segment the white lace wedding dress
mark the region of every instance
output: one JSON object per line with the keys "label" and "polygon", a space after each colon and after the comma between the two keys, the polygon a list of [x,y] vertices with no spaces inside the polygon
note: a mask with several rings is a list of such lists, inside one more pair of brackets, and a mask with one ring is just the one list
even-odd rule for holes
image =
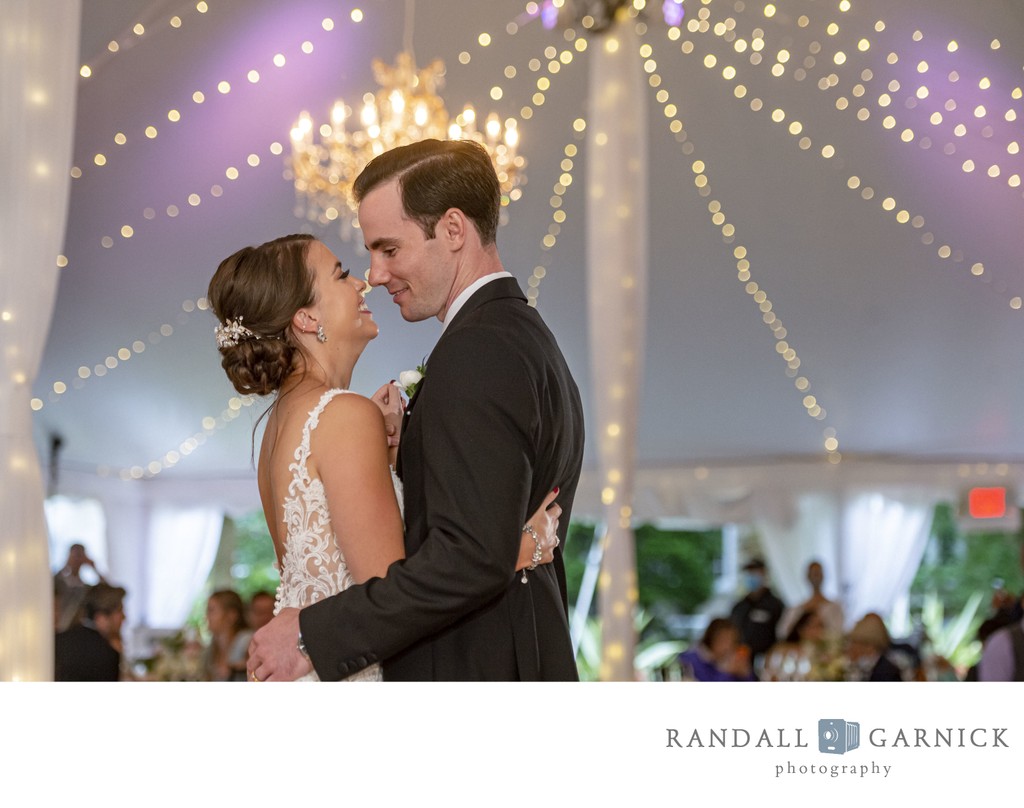
{"label": "white lace wedding dress", "polygon": [[[322,482],[309,476],[307,466],[310,450],[310,438],[325,407],[336,395],[349,392],[341,389],[332,389],[323,394],[317,406],[311,411],[303,428],[302,442],[295,452],[295,462],[289,466],[293,476],[284,503],[284,517],[286,535],[275,608],[275,615],[284,607],[302,608],[348,588],[354,582],[331,526],[330,515]],[[378,681],[382,678],[379,664],[375,664],[350,677],[347,681]],[[392,477],[400,510],[403,506],[401,483],[392,468]],[[316,673],[312,672],[298,681],[319,681]]]}

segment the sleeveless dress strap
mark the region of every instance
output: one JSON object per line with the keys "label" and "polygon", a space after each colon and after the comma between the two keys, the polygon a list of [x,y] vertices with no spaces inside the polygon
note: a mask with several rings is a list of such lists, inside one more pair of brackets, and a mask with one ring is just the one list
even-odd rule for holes
{"label": "sleeveless dress strap", "polygon": [[325,392],[314,409],[309,412],[307,420],[303,427],[302,440],[294,455],[296,468],[304,483],[309,481],[306,463],[310,453],[310,445],[311,433],[318,426],[320,416],[330,401],[339,394],[351,392],[345,389],[334,388]]}

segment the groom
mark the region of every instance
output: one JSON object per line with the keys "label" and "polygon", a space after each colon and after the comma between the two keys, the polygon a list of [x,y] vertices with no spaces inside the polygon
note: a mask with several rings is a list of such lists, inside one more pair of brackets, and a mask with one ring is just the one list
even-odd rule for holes
{"label": "groom", "polygon": [[583,416],[579,392],[553,336],[501,262],[495,242],[500,208],[500,186],[486,151],[470,141],[429,140],[388,151],[368,164],[355,183],[361,229],[371,256],[370,283],[386,287],[405,320],[412,322],[438,317],[445,327],[427,363],[426,374],[409,406],[399,448],[398,469],[404,484],[407,559],[392,564],[386,575],[299,610],[286,610],[256,635],[248,667],[262,678],[293,679],[314,667],[321,680],[340,680],[375,662],[382,662],[385,680],[577,680],[567,620],[567,596],[562,556],[527,573],[526,584],[515,572],[522,523],[557,486],[562,513],[559,538],[565,538],[583,457]]}

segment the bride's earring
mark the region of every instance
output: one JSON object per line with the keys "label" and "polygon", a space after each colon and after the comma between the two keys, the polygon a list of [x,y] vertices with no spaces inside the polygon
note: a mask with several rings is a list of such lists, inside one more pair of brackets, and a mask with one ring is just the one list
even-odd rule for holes
{"label": "bride's earring", "polygon": [[328,340],[322,324],[318,324],[316,330],[317,339],[320,343],[324,343]]}

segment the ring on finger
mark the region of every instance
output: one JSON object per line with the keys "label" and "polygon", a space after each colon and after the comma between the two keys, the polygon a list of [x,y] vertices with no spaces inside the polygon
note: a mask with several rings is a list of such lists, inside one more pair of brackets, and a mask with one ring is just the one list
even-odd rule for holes
{"label": "ring on finger", "polygon": [[257,675],[254,669],[251,674],[252,681],[256,682],[260,682],[262,681]]}

